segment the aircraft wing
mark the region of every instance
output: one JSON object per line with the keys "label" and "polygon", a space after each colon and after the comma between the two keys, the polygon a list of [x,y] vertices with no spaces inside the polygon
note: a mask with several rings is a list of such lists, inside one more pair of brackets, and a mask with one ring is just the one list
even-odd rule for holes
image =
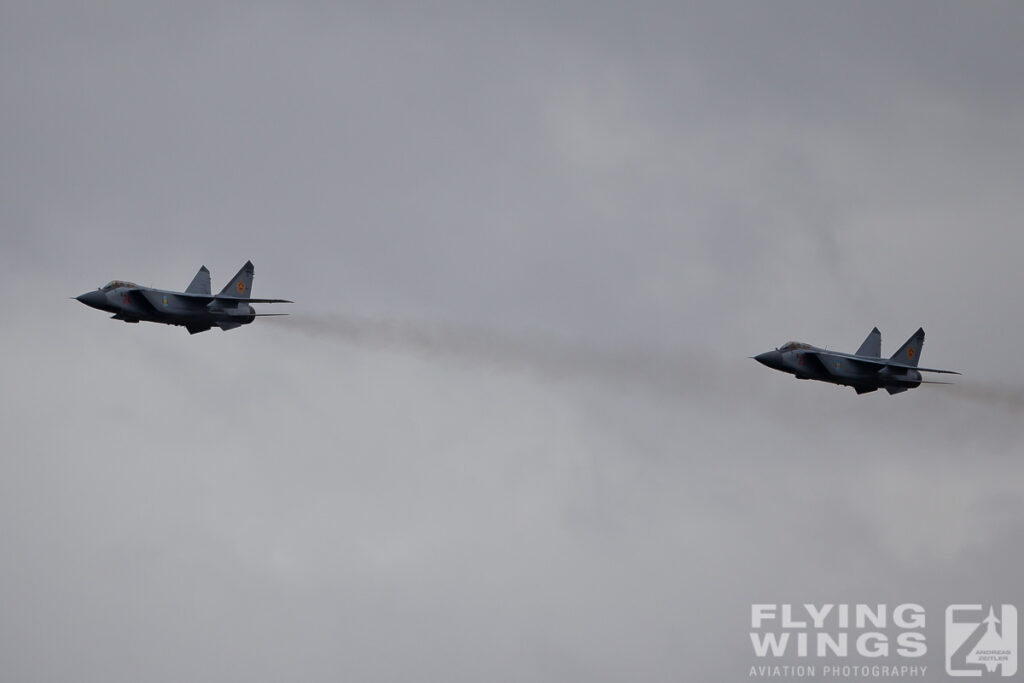
{"label": "aircraft wing", "polygon": [[271,298],[246,298],[230,296],[214,296],[213,299],[220,301],[224,301],[242,303],[295,303],[290,300]]}
{"label": "aircraft wing", "polygon": [[151,310],[171,314],[182,314],[202,308],[205,304],[201,300],[202,296],[151,289],[140,289],[132,290],[132,296],[146,301]]}
{"label": "aircraft wing", "polygon": [[906,370],[916,370],[924,372],[929,372],[947,374],[961,374],[960,372],[947,370],[927,368],[896,362],[888,359],[880,358],[872,358],[836,352],[825,352],[825,356],[837,357],[860,363],[882,367],[889,367]]}
{"label": "aircraft wing", "polygon": [[232,296],[190,293],[186,292],[184,293],[175,293],[175,296],[194,300],[198,302],[207,303],[211,302],[215,300],[220,301],[240,303],[295,303],[292,301],[283,299],[267,298],[251,298]]}

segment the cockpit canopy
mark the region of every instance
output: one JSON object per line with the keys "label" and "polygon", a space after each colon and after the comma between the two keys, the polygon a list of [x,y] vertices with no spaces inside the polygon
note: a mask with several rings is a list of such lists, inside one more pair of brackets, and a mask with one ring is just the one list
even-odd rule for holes
{"label": "cockpit canopy", "polygon": [[139,286],[132,282],[115,280],[110,282],[100,289],[105,293],[114,289],[122,288],[126,287],[131,288],[136,288]]}
{"label": "cockpit canopy", "polygon": [[778,350],[781,352],[785,352],[795,350],[804,349],[809,349],[810,345],[800,342],[790,341],[781,346]]}

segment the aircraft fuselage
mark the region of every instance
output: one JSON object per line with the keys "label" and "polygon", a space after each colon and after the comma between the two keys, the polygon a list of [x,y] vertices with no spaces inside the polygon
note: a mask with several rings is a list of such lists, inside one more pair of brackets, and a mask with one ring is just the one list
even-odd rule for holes
{"label": "aircraft fuselage", "polygon": [[753,358],[769,368],[791,374],[799,379],[814,380],[852,387],[860,394],[883,388],[890,394],[899,393],[919,386],[923,383],[946,383],[922,380],[921,372],[960,374],[953,371],[919,367],[918,363],[926,334],[920,328],[889,358],[881,358],[881,334],[876,326],[869,334],[856,353],[852,354],[831,351],[800,342],[788,342],[777,349],[759,354]]}
{"label": "aircraft fuselage", "polygon": [[801,343],[802,347],[786,351],[778,349],[760,354],[754,357],[757,361],[770,368],[794,375],[797,379],[821,381],[855,388],[860,394],[888,387],[904,390],[920,386],[922,376],[917,370],[904,370],[898,373],[891,372],[886,368],[878,369],[870,366],[866,367],[849,358],[829,353],[827,350]]}
{"label": "aircraft fuselage", "polygon": [[96,290],[79,295],[76,299],[85,305],[112,313],[112,318],[130,323],[143,321],[182,326],[192,334],[210,329],[215,326],[225,330],[232,329],[251,323],[258,315],[284,315],[280,314],[257,314],[251,303],[292,303],[283,299],[257,299],[250,296],[254,273],[252,261],[246,263],[218,295],[211,292],[209,271],[203,265],[186,290],[182,292],[145,287],[127,281],[115,280]]}

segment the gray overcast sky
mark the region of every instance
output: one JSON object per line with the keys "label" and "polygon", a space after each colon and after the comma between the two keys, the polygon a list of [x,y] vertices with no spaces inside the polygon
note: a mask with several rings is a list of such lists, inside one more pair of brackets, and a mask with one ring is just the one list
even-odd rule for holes
{"label": "gray overcast sky", "polygon": [[[1024,11],[1018,3],[286,3],[0,3],[0,283],[4,288],[0,413],[0,679],[24,681],[480,681],[746,680],[750,602],[921,602],[937,623],[949,602],[1024,602],[1018,574],[1024,560],[1024,360],[1020,359],[1024,194]],[[293,298],[292,317],[189,337],[182,329],[117,323],[66,298],[116,278],[179,289],[206,263],[218,288],[249,258],[256,264],[255,295]],[[852,352],[875,324],[889,354],[920,325],[928,331],[924,364],[964,371],[960,384],[886,396],[791,380],[746,358],[793,338]],[[942,670],[942,633],[935,623],[924,664]]]}

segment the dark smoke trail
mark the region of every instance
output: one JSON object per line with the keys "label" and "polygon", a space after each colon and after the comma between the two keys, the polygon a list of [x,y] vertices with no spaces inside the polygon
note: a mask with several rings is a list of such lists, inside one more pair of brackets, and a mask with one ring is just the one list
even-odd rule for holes
{"label": "dark smoke trail", "polygon": [[[586,343],[513,335],[483,328],[452,324],[386,320],[355,315],[325,314],[320,315],[298,314],[283,318],[265,319],[281,329],[369,349],[411,352],[440,359],[534,373],[547,379],[595,381],[622,390],[635,389],[668,397],[680,398],[698,394],[719,408],[733,410],[751,394],[750,375],[744,375],[743,359],[725,360],[706,350],[684,349],[673,352],[664,349],[636,348],[612,349]],[[960,379],[949,386],[934,387],[950,398],[1003,409],[1011,413],[1024,410],[1024,389]]]}
{"label": "dark smoke trail", "polygon": [[515,336],[481,328],[446,324],[385,320],[349,315],[293,315],[286,318],[268,318],[280,327],[315,337],[330,337],[359,347],[411,351],[430,356],[512,369],[527,370],[551,379],[585,379],[636,387],[672,395],[688,394],[715,381],[714,362],[700,362],[704,354],[633,349],[604,349],[586,344]]}
{"label": "dark smoke trail", "polygon": [[946,388],[951,396],[959,399],[1001,408],[1011,411],[1024,411],[1024,388],[998,384],[990,382],[980,382],[968,380],[959,380],[952,386]]}

